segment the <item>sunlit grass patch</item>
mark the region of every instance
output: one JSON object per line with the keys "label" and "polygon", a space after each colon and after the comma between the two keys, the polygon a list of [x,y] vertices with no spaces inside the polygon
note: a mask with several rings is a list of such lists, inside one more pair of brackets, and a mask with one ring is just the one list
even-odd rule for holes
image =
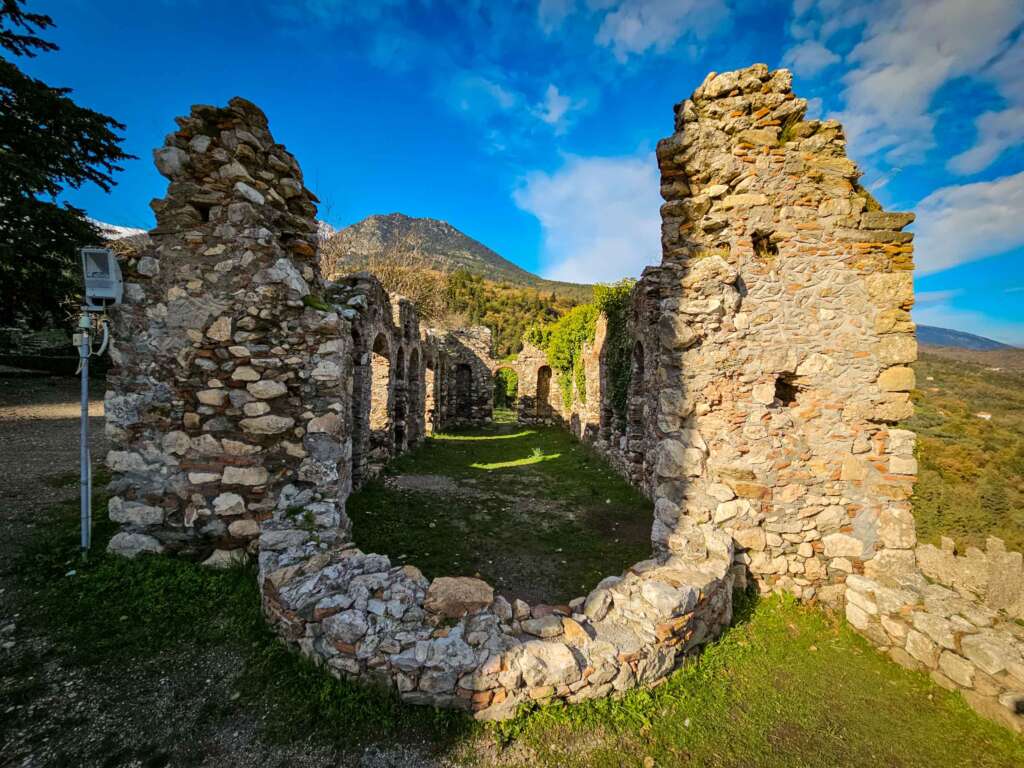
{"label": "sunlit grass patch", "polygon": [[486,463],[474,463],[470,465],[474,468],[485,470],[505,469],[515,467],[527,466],[547,461],[555,460],[561,457],[561,453],[546,454],[538,449],[534,449],[530,456],[521,458],[498,462]]}

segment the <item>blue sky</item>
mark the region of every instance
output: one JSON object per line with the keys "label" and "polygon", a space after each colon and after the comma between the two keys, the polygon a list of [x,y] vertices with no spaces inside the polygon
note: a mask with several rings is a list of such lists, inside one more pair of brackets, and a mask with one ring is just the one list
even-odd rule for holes
{"label": "blue sky", "polygon": [[153,226],[148,200],[162,195],[165,186],[149,155],[192,103],[222,103],[239,94],[265,108],[275,137],[296,155],[329,223],[341,227],[374,213],[401,212],[444,219],[531,271],[555,278],[590,282],[632,275],[659,259],[658,177],[652,149],[672,128],[672,105],[688,96],[710,70],[723,71],[758,62],[793,68],[797,94],[809,98],[813,112],[845,122],[852,156],[865,172],[864,182],[889,210],[917,210],[917,321],[966,330],[1024,346],[1024,4],[1017,0],[882,0],[865,4],[840,0],[535,0],[524,2],[425,0],[255,0],[213,3],[200,0],[29,0],[29,9],[52,14],[61,51],[18,63],[52,85],[71,86],[78,102],[112,115],[126,124],[127,149],[141,159],[128,163],[110,195],[91,187],[69,191],[67,198],[101,220],[129,226]]}

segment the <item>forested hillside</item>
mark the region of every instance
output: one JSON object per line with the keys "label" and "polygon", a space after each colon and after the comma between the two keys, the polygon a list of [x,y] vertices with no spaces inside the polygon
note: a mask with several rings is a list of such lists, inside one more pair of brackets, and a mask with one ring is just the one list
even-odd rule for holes
{"label": "forested hillside", "polygon": [[913,394],[917,413],[905,426],[918,434],[919,478],[912,501],[920,540],[937,542],[941,535],[951,536],[961,545],[983,546],[988,535],[1004,539],[1009,549],[1024,551],[1024,373],[953,360],[924,352],[916,365],[918,390]]}

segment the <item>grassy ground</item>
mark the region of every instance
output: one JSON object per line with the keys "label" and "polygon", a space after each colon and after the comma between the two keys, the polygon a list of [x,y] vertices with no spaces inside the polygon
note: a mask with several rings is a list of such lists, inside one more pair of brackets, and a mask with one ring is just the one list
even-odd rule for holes
{"label": "grassy ground", "polygon": [[[913,395],[917,413],[906,425],[918,433],[919,478],[912,503],[920,539],[937,543],[941,535],[950,536],[962,545],[983,545],[987,536],[1002,537],[1011,549],[1024,552],[1024,372],[996,371],[986,366],[923,354],[916,366],[918,389]],[[991,419],[980,418],[977,413],[991,413]]]}
{"label": "grassy ground", "polygon": [[[523,427],[503,420],[486,428],[433,435],[422,447],[397,459],[388,468],[388,477],[365,487],[349,499],[348,511],[354,525],[354,538],[364,550],[387,553],[397,562],[414,562],[429,578],[441,575],[479,575],[508,597],[521,597],[531,602],[561,603],[587,592],[604,576],[621,573],[627,566],[650,556],[651,504],[609,468],[605,462],[562,429],[553,427]],[[411,488],[402,481],[423,481]]]}
{"label": "grassy ground", "polygon": [[507,726],[521,747],[530,747],[516,765],[609,767],[630,765],[661,766],[750,766],[788,768],[795,766],[1012,766],[1024,761],[1024,741],[976,717],[958,697],[936,688],[924,675],[906,672],[868,646],[858,635],[821,612],[780,598],[757,602],[749,598],[740,602],[736,623],[722,639],[708,648],[698,662],[680,671],[653,691],[634,691],[618,702],[606,701],[575,707],[544,710]]}
{"label": "grassy ground", "polygon": [[[74,504],[62,507],[48,537],[38,539],[19,561],[22,624],[51,640],[46,657],[71,676],[86,673],[108,681],[122,700],[109,705],[140,714],[140,722],[87,723],[96,736],[89,753],[76,741],[65,745],[54,765],[209,765],[207,731],[241,719],[258,723],[258,743],[330,756],[315,765],[366,765],[359,758],[372,745],[415,744],[417,765],[556,766],[1012,766],[1024,764],[1024,741],[974,715],[957,696],[935,687],[925,676],[896,667],[843,625],[820,612],[779,598],[763,601],[741,596],[734,626],[700,658],[653,691],[634,691],[621,700],[535,710],[499,726],[478,725],[459,715],[403,706],[385,693],[334,680],[283,648],[261,621],[253,572],[244,568],[217,573],[171,558],[145,557],[133,562],[97,554],[84,566],[75,557]],[[148,660],[160,668],[161,684],[186,674],[187,659],[217,651],[234,662],[191,683],[190,694],[199,700],[170,707],[158,728],[144,728],[147,687],[128,683],[131,671]],[[34,712],[28,727],[42,728],[38,708],[40,659],[22,655],[18,663],[1,665],[0,744]],[[251,764],[292,765],[264,757]],[[100,546],[111,532],[106,528],[97,537]],[[125,738],[141,746],[126,749]]]}
{"label": "grassy ground", "polygon": [[[495,726],[477,724],[458,714],[404,706],[388,693],[333,679],[286,649],[263,624],[252,568],[215,572],[172,558],[144,557],[131,562],[102,554],[113,527],[100,520],[92,558],[84,565],[77,556],[77,504],[73,501],[35,514],[32,527],[0,569],[0,766],[216,766],[444,768],[455,765],[488,768],[587,766],[706,766],[718,768],[805,766],[993,767],[1024,765],[1024,740],[974,715],[958,697],[934,686],[927,677],[898,668],[834,618],[778,598],[761,601],[740,597],[735,624],[697,660],[655,690],[632,692],[622,700],[524,712],[511,722]],[[547,440],[545,431],[498,426],[476,441],[463,432],[434,446],[462,459],[449,465],[419,465],[432,451],[403,459],[425,472],[441,471],[479,489],[510,483],[519,495],[535,492],[544,504],[562,493],[584,507],[627,505],[628,497],[610,495],[614,477],[592,456]],[[463,543],[453,529],[447,541],[439,537],[429,548],[437,569],[462,554]],[[516,474],[554,465],[564,469],[543,482]],[[39,485],[75,491],[74,477],[64,472]],[[518,461],[515,467],[483,469],[472,466]],[[595,486],[580,482],[580,463]],[[517,449],[497,446],[500,437]]]}

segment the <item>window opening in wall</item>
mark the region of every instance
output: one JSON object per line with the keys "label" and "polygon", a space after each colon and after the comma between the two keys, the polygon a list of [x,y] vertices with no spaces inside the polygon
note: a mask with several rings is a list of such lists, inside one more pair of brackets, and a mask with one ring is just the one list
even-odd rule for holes
{"label": "window opening in wall", "polygon": [[778,246],[771,240],[772,233],[768,232],[753,232],[752,237],[753,249],[756,256],[763,260],[771,260],[777,257],[779,254]]}
{"label": "window opening in wall", "polygon": [[790,406],[796,403],[800,388],[796,383],[792,374],[783,374],[776,379],[775,386],[775,400],[784,406]]}

